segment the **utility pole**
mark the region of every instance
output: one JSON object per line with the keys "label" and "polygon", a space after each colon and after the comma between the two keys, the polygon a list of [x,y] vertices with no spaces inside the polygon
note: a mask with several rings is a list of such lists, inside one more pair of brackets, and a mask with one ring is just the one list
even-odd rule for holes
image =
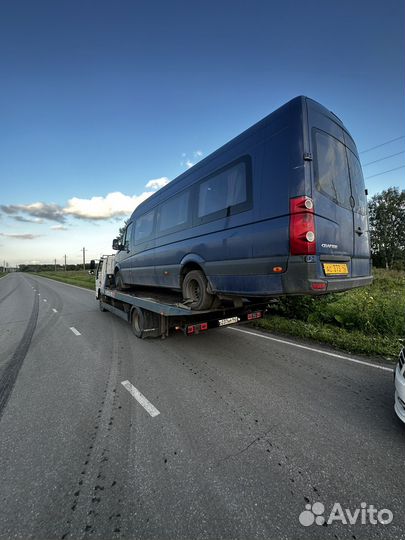
{"label": "utility pole", "polygon": [[55,273],[56,271],[56,259],[54,259],[54,263]]}
{"label": "utility pole", "polygon": [[64,256],[64,269],[66,272],[66,253]]}
{"label": "utility pole", "polygon": [[85,247],[83,247],[83,269],[85,272],[85,251],[86,251]]}

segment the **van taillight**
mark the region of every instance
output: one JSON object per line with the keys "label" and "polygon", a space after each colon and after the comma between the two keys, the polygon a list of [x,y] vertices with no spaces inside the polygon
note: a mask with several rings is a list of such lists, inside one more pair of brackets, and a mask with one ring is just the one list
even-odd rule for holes
{"label": "van taillight", "polygon": [[290,199],[290,251],[292,255],[312,255],[316,254],[315,230],[314,219],[314,207],[312,199],[306,196],[302,196]]}

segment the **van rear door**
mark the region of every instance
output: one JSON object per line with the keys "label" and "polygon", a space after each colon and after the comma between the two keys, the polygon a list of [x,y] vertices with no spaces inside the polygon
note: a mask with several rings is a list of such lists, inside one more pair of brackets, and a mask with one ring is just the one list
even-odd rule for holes
{"label": "van rear door", "polygon": [[[313,158],[313,170],[312,195],[314,202],[317,250],[322,264],[322,272],[325,276],[340,277],[357,277],[370,275],[370,260],[367,209],[367,203],[364,187],[364,181],[355,144],[337,117],[312,100],[307,100],[308,114],[308,126],[310,130],[310,141]],[[324,266],[328,262],[332,263],[336,262],[338,267]],[[335,275],[328,270],[339,272]]]}
{"label": "van rear door", "polygon": [[[317,247],[316,251],[322,262],[325,275],[337,275],[346,276],[351,275],[351,267],[350,262],[353,255],[353,215],[350,183],[346,149],[343,140],[343,130],[335,124],[333,128],[333,134],[318,128],[313,128],[312,137],[314,161],[314,183],[313,196],[315,215],[315,224]],[[333,267],[324,264],[339,262],[346,264]]]}
{"label": "van rear door", "polygon": [[356,148],[353,142],[346,132],[344,133],[347,149],[347,153],[350,179],[352,196],[354,232],[353,239],[354,244],[352,266],[352,276],[365,276],[370,274],[370,252],[367,209],[367,200],[365,192],[364,179]]}

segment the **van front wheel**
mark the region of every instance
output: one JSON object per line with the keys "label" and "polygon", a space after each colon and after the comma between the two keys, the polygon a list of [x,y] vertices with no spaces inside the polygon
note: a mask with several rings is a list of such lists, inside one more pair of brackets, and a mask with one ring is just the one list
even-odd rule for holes
{"label": "van front wheel", "polygon": [[208,282],[203,272],[199,270],[193,270],[187,273],[183,281],[182,288],[184,302],[191,307],[192,310],[205,310],[210,309],[213,303],[215,296],[209,293],[207,289]]}
{"label": "van front wheel", "polygon": [[128,290],[130,287],[127,285],[125,285],[121,274],[120,271],[117,271],[115,275],[115,283],[116,289],[121,291]]}

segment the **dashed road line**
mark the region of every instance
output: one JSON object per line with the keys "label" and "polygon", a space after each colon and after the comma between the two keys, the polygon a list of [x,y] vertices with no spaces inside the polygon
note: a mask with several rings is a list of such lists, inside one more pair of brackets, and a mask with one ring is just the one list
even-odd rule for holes
{"label": "dashed road line", "polygon": [[52,308],[52,311],[55,313],[59,312],[54,308]]}
{"label": "dashed road line", "polygon": [[47,302],[47,299],[43,299],[43,302]]}
{"label": "dashed road line", "polygon": [[80,336],[82,334],[74,327],[70,327],[70,329],[76,336]]}
{"label": "dashed road line", "polygon": [[124,381],[121,383],[126,389],[150,415],[150,416],[154,417],[160,414],[160,413],[147,399],[142,393],[138,390],[128,381]]}

